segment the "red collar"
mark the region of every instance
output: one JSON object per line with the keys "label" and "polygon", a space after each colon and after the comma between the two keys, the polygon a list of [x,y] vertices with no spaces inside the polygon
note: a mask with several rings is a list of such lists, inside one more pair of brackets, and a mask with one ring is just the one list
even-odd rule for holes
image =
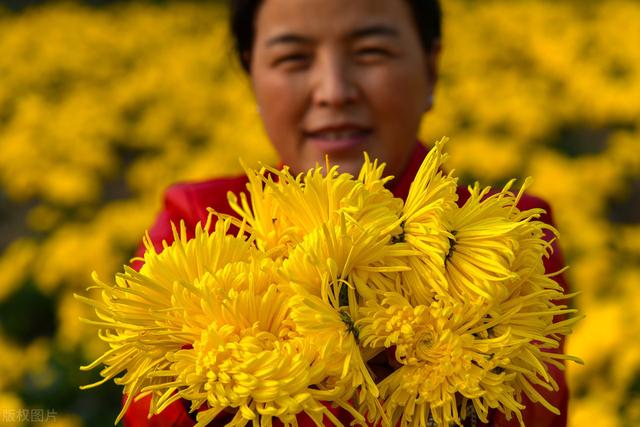
{"label": "red collar", "polygon": [[391,181],[391,190],[395,197],[401,198],[405,200],[408,194],[411,185],[424,159],[428,153],[427,149],[421,142],[417,141],[412,154],[402,174]]}

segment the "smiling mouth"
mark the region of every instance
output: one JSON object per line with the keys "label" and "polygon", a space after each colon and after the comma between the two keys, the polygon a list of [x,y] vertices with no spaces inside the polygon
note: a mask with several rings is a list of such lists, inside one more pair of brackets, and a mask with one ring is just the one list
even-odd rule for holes
{"label": "smiling mouth", "polygon": [[357,138],[369,135],[370,131],[365,129],[354,129],[352,130],[326,131],[315,132],[307,134],[307,137],[312,139],[333,140],[339,140]]}
{"label": "smiling mouth", "polygon": [[365,145],[373,133],[371,129],[361,128],[356,129],[350,129],[332,130],[330,129],[306,133],[304,138],[322,153],[329,154],[355,150],[359,152],[363,151]]}

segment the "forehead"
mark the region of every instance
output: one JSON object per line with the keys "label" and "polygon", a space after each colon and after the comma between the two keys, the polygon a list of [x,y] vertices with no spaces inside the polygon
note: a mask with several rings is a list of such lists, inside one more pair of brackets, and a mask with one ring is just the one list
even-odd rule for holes
{"label": "forehead", "polygon": [[415,31],[410,9],[405,0],[264,0],[261,6],[256,19],[256,39],[265,39],[285,33],[293,33],[310,36],[316,38],[345,36],[362,27],[381,24],[394,29],[401,35],[406,32]]}

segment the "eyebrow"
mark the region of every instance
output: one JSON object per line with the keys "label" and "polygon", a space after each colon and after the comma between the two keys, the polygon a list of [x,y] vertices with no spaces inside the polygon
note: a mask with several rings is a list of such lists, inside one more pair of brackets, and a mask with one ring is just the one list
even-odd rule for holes
{"label": "eyebrow", "polygon": [[266,42],[266,46],[270,47],[271,46],[281,44],[310,44],[314,41],[310,38],[295,34],[291,33],[286,33],[284,34],[278,35],[271,38]]}
{"label": "eyebrow", "polygon": [[395,38],[399,37],[399,32],[394,28],[384,24],[375,24],[358,29],[357,29],[350,33],[348,37],[350,39],[356,39],[369,37],[374,36],[383,36],[388,37]]}
{"label": "eyebrow", "polygon": [[[352,40],[375,36],[379,36],[395,38],[399,37],[399,33],[395,28],[382,24],[376,24],[357,29],[348,34],[347,38]],[[269,47],[281,44],[312,44],[314,40],[312,38],[293,33],[286,33],[277,35],[267,40],[266,45]]]}

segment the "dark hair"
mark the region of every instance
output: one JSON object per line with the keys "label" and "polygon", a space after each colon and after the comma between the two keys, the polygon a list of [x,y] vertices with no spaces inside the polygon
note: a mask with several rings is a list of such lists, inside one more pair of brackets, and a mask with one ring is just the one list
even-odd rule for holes
{"label": "dark hair", "polygon": [[[255,34],[255,19],[260,5],[263,0],[229,0],[230,6],[230,24],[231,34],[235,43],[234,47],[243,68],[248,72],[250,68],[250,53],[253,46]],[[405,0],[409,2],[418,31],[422,46],[426,52],[430,52],[435,42],[441,38],[441,11],[439,0]]]}

